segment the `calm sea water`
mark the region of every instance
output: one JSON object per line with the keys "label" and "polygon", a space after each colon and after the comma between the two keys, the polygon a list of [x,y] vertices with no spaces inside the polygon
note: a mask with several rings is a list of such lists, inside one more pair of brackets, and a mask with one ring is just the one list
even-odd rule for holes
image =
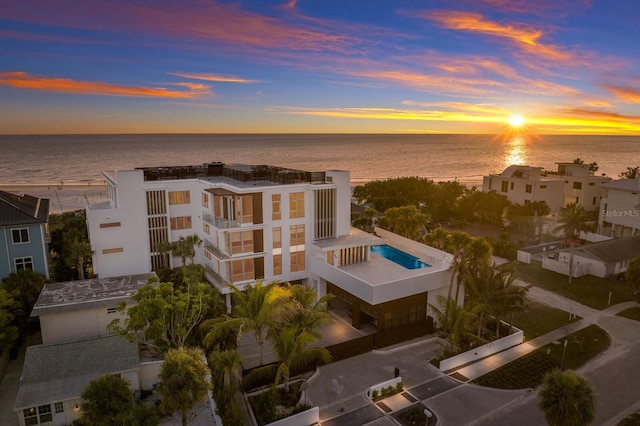
{"label": "calm sea water", "polygon": [[419,176],[442,180],[457,179],[464,183],[479,183],[483,175],[500,172],[509,164],[525,164],[555,169],[555,162],[572,161],[579,156],[587,163],[595,161],[600,167],[598,172],[615,177],[628,166],[640,165],[640,136],[625,137],[615,136],[542,136],[530,140],[520,137],[509,139],[487,135],[429,135],[303,134],[190,134],[184,135],[170,134],[166,135],[63,135],[41,136],[0,136],[0,185],[15,184],[68,183],[100,180],[100,172],[151,166],[189,165],[215,161],[229,163],[266,164],[310,171],[333,169],[351,170],[352,183],[357,184],[373,179],[406,176]]}

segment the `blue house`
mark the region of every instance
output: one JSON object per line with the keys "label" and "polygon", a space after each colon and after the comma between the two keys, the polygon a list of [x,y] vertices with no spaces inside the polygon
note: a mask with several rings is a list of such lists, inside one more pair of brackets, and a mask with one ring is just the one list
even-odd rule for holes
{"label": "blue house", "polygon": [[49,213],[49,199],[43,199],[28,195],[17,195],[0,190],[0,279],[6,277],[11,273],[23,269],[29,269],[42,273],[49,279],[48,219]]}

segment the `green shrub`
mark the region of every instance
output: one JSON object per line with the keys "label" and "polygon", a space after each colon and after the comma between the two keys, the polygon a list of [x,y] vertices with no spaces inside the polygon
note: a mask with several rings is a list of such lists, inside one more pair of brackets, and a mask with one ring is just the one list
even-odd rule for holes
{"label": "green shrub", "polygon": [[373,390],[371,393],[371,397],[374,401],[378,399],[379,397],[379,391],[377,390]]}
{"label": "green shrub", "polygon": [[403,391],[404,387],[404,386],[402,382],[398,382],[396,385],[396,393],[399,393]]}

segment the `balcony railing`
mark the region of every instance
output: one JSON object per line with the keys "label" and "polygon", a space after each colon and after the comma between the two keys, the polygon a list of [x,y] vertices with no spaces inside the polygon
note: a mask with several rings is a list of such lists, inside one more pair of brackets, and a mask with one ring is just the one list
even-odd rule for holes
{"label": "balcony railing", "polygon": [[230,257],[227,253],[223,252],[220,248],[214,245],[213,242],[206,238],[202,241],[204,241],[204,246],[205,248],[219,259],[224,260],[229,259]]}
{"label": "balcony railing", "polygon": [[223,277],[215,271],[213,269],[210,265],[206,264],[205,267],[206,271],[221,285],[224,286],[228,286],[232,284],[232,283],[225,278]]}
{"label": "balcony railing", "polygon": [[203,211],[202,216],[202,220],[209,224],[214,226],[219,229],[227,229],[238,228],[242,225],[239,221],[222,218],[217,218],[207,211]]}

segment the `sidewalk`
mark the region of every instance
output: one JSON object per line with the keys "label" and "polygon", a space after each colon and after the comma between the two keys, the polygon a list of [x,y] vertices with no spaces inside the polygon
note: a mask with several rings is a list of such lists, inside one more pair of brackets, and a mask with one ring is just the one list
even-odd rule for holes
{"label": "sidewalk", "polygon": [[516,284],[525,287],[530,286],[526,298],[578,315],[582,319],[552,331],[529,341],[462,367],[449,373],[462,380],[461,375],[469,381],[473,380],[510,362],[552,342],[561,340],[565,336],[580,330],[597,322],[602,316],[612,316],[621,311],[630,307],[637,306],[636,302],[626,302],[611,306],[601,311],[586,306],[560,295],[529,284],[521,280],[516,280]]}

